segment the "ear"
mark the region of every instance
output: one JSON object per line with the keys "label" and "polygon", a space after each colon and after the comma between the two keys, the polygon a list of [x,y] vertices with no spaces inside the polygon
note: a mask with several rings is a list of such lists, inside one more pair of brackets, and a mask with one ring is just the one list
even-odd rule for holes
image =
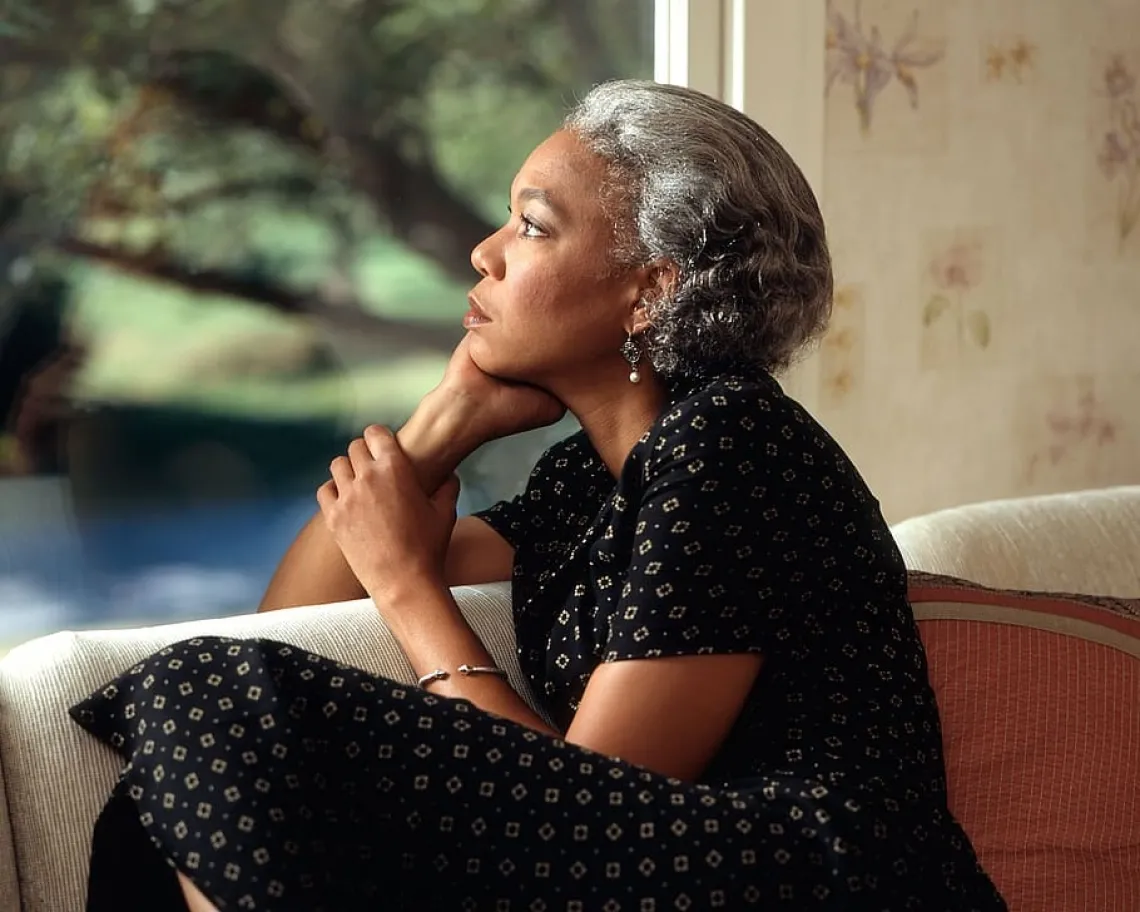
{"label": "ear", "polygon": [[630,333],[638,336],[652,325],[654,308],[657,303],[672,296],[679,282],[680,270],[676,263],[668,259],[660,259],[644,266],[640,271],[639,296],[632,309]]}

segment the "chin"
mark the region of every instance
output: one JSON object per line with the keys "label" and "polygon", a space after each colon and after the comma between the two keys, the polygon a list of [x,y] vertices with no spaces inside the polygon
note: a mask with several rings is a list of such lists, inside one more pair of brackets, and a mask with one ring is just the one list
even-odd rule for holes
{"label": "chin", "polygon": [[489,375],[506,379],[503,371],[509,367],[510,359],[504,359],[492,344],[477,331],[470,331],[469,354],[472,362],[481,370]]}
{"label": "chin", "polygon": [[490,376],[507,382],[534,383],[533,372],[528,370],[526,365],[516,357],[504,356],[502,350],[484,338],[476,336],[470,344],[469,352],[472,362],[482,371]]}
{"label": "chin", "polygon": [[476,331],[468,331],[468,353],[473,363],[486,373],[491,363],[495,361],[493,350],[485,338]]}
{"label": "chin", "polygon": [[547,389],[552,375],[561,372],[551,361],[551,352],[532,348],[501,337],[483,335],[476,328],[471,334],[470,346],[467,350],[475,366],[484,373],[508,383],[525,383]]}

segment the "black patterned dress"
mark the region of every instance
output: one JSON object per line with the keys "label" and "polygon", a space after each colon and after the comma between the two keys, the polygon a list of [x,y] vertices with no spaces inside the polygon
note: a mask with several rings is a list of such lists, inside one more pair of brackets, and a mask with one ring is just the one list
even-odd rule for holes
{"label": "black patterned dress", "polygon": [[521,665],[557,726],[568,727],[593,669],[601,662],[695,654],[756,652],[766,658],[745,708],[700,783],[669,779],[493,717],[467,702],[440,698],[278,642],[204,638],[177,644],[143,661],[72,710],[75,720],[121,753],[128,765],[95,830],[89,909],[179,908],[170,865],[188,874],[220,909],[325,910],[387,909],[560,910],[791,909],[997,911],[1005,907],[947,806],[940,728],[924,654],[907,600],[904,566],[876,502],[836,443],[771,380],[722,379],[680,390],[632,452],[616,484],[582,433],[556,445],[540,460],[523,494],[482,514],[516,549],[512,594]]}

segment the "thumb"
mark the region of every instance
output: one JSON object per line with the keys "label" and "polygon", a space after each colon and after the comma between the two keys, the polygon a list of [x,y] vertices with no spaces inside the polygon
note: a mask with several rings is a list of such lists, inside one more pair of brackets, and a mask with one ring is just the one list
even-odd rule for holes
{"label": "thumb", "polygon": [[457,475],[451,474],[431,497],[430,501],[433,507],[437,512],[450,514],[454,517],[457,507],[457,502],[461,485]]}

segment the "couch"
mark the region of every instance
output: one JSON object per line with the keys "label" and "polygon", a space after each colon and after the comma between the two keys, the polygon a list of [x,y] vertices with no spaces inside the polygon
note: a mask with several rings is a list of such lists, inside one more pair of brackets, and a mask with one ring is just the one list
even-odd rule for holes
{"label": "couch", "polygon": [[[90,831],[104,799],[116,779],[119,759],[69,722],[65,708],[115,674],[165,644],[200,634],[267,637],[291,642],[382,675],[411,682],[411,667],[367,600],[133,630],[61,632],[17,647],[0,662],[0,829],[0,911],[65,912],[82,909]],[[1085,592],[1140,598],[1140,490],[1139,486],[995,502],[957,508],[899,523],[893,530],[909,567],[1000,587]],[[514,660],[507,584],[457,588],[456,597],[469,621],[522,694],[530,698]],[[923,633],[947,618],[946,595],[937,595],[936,604],[916,607]],[[944,739],[953,746],[969,735],[970,718],[944,717]],[[1123,878],[1132,868],[1130,849],[1140,850],[1140,836],[1113,834],[1112,852],[1123,842]],[[1117,907],[1077,895],[1068,909],[1110,912]],[[968,803],[970,782],[958,782],[950,775],[951,799]],[[1119,784],[1125,793],[1140,794],[1139,767],[1130,781]],[[936,652],[932,654],[932,675],[940,671]]]}

